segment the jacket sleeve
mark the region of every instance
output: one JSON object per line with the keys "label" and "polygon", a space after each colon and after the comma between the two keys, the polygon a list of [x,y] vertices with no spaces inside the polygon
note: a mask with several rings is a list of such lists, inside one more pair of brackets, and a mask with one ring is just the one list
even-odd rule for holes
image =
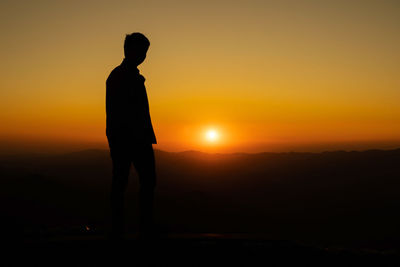
{"label": "jacket sleeve", "polygon": [[128,122],[129,112],[129,104],[128,100],[127,91],[125,87],[125,83],[122,77],[118,77],[119,74],[111,73],[106,82],[106,106],[107,126],[110,130],[118,132],[123,130],[127,128],[129,121]]}

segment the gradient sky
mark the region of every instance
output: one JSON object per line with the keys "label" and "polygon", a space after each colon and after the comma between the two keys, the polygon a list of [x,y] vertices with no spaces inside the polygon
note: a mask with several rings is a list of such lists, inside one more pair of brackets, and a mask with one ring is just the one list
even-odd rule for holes
{"label": "gradient sky", "polygon": [[[106,145],[105,130],[105,81],[110,71],[123,60],[123,41],[125,34],[137,31],[144,33],[151,41],[147,59],[139,68],[146,79],[152,118],[160,149],[175,151],[194,149],[214,152],[346,149],[371,147],[386,148],[399,145],[400,135],[400,1],[321,1],[216,1],[72,1],[4,1],[0,2],[0,24],[2,36],[0,44],[0,138],[3,145],[58,144],[68,146],[79,143],[88,146]],[[209,127],[219,131],[220,141],[210,144],[204,138],[204,133]]]}

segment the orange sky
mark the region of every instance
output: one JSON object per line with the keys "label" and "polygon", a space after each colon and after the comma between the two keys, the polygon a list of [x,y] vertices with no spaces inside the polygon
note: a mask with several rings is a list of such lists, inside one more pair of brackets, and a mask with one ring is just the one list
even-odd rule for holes
{"label": "orange sky", "polygon": [[[0,5],[0,25],[2,34],[0,76],[0,140],[3,145],[18,144],[40,148],[37,144],[97,146],[105,146],[105,81],[110,71],[123,60],[123,35],[136,31],[144,33],[150,40],[151,44],[147,60],[139,67],[146,80],[152,118],[158,141],[157,148],[172,151],[193,149],[212,152],[312,150],[337,149],[388,148],[398,146],[400,138],[400,52],[400,5],[398,1],[160,1],[54,1],[2,1]],[[204,140],[205,131],[210,128],[218,129],[220,137],[218,142],[211,143]]]}

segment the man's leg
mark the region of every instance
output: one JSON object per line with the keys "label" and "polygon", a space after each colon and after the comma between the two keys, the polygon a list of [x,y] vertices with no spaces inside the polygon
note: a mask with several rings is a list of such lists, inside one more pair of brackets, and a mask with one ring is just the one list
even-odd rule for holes
{"label": "man's leg", "polygon": [[128,181],[130,167],[131,161],[128,155],[119,151],[111,150],[111,156],[113,164],[112,178],[111,199],[111,211],[112,219],[111,217],[112,235],[115,237],[121,237],[124,233],[125,228],[124,217],[124,196],[126,189]]}
{"label": "man's leg", "polygon": [[156,181],[155,163],[154,152],[151,144],[147,144],[139,147],[137,149],[134,153],[135,154],[133,162],[139,177],[140,185],[139,196],[140,218],[140,229],[141,233],[148,234],[152,231],[153,221],[153,214],[154,192]]}

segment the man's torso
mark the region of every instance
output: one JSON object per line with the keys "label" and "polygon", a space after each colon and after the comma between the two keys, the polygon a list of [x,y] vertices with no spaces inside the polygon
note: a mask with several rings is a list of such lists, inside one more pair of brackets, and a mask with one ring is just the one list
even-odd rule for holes
{"label": "man's torso", "polygon": [[106,85],[106,132],[108,140],[115,144],[117,140],[123,141],[127,140],[134,143],[156,143],[156,139],[152,125],[149,110],[148,100],[146,90],[144,83],[145,79],[139,72],[138,69],[130,66],[124,62],[113,70],[110,74],[107,80]]}

